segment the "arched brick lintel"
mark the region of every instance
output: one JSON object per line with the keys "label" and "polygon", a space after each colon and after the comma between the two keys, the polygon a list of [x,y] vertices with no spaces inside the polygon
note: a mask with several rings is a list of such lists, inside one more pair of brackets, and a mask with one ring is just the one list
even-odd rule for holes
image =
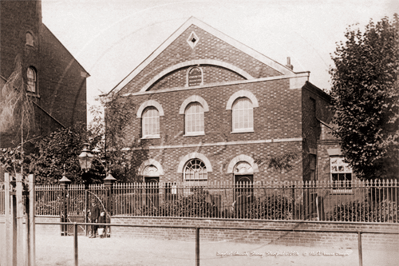
{"label": "arched brick lintel", "polygon": [[172,72],[180,68],[196,65],[213,65],[223,67],[232,71],[235,72],[243,77],[248,80],[251,80],[255,78],[242,69],[235,66],[229,63],[217,60],[209,59],[201,59],[199,60],[192,60],[180,63],[169,67],[158,74],[147,83],[140,91],[143,92],[147,91],[152,85],[164,76],[171,72]]}
{"label": "arched brick lintel", "polygon": [[146,107],[153,106],[159,111],[159,115],[162,116],[164,116],[164,112],[162,107],[157,101],[153,100],[148,100],[141,104],[137,112],[137,118],[141,118],[143,112]]}
{"label": "arched brick lintel", "polygon": [[194,152],[189,154],[188,154],[181,159],[179,164],[178,166],[177,173],[183,173],[183,169],[188,160],[192,159],[197,158],[203,161],[206,167],[207,172],[212,172],[212,166],[208,158],[204,155],[200,153]]}
{"label": "arched brick lintel", "polygon": [[258,165],[257,165],[252,157],[242,154],[241,154],[232,159],[229,164],[226,172],[230,174],[234,172],[234,167],[237,163],[242,161],[246,162],[250,164],[252,168],[254,173],[257,172],[259,172]]}
{"label": "arched brick lintel", "polygon": [[140,165],[138,172],[141,175],[143,175],[143,171],[145,170],[146,166],[153,165],[156,167],[157,167],[159,175],[164,175],[164,172],[162,167],[160,163],[157,161],[153,159],[149,159],[145,161]]}
{"label": "arched brick lintel", "polygon": [[240,90],[233,94],[229,99],[226,105],[226,110],[231,110],[233,104],[236,99],[241,97],[245,97],[250,99],[254,108],[259,106],[258,101],[254,94],[252,92],[245,90]]}
{"label": "arched brick lintel", "polygon": [[187,106],[189,104],[192,102],[199,102],[202,106],[204,110],[204,112],[208,112],[209,111],[209,107],[206,101],[201,97],[197,95],[193,95],[189,97],[182,103],[182,104],[179,111],[179,114],[184,114]]}

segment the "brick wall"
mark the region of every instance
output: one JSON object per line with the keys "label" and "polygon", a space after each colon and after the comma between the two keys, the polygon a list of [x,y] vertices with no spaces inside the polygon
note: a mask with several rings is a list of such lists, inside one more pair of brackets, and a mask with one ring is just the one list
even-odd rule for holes
{"label": "brick wall", "polygon": [[[60,225],[41,225],[37,224],[35,229],[37,235],[45,234],[46,235],[60,235]],[[35,218],[35,222],[38,223],[42,222],[46,223],[55,222],[60,222],[60,217],[58,216],[36,216]],[[0,215],[0,231],[2,236],[5,235],[5,215]],[[25,224],[25,219],[23,219],[23,223]]]}
{"label": "brick wall", "polygon": [[[238,74],[230,70],[226,69],[222,67],[206,65],[204,66],[200,65],[203,72],[203,84],[219,83],[224,82],[231,81],[235,81],[246,80]],[[186,67],[179,69],[168,74],[161,78],[150,87],[147,91],[154,91],[162,89],[181,87],[187,86],[187,72],[190,67]]]}
{"label": "brick wall", "polygon": [[[208,59],[219,60],[236,66],[247,72],[255,78],[268,77],[282,75],[279,72],[255,59],[207,32],[196,26],[192,25],[185,31],[174,41],[156,58],[127,85],[121,91],[121,93],[132,92],[137,92],[156,75],[165,69],[174,65],[191,60]],[[186,40],[187,40],[193,30],[199,38],[199,41],[193,50],[188,44]]]}
{"label": "brick wall", "polygon": [[86,116],[87,112],[86,101],[86,72],[82,67],[51,32],[44,24],[41,33],[41,47],[43,52],[41,54],[41,64],[45,66],[40,70],[41,77],[39,85],[40,93],[40,98],[39,102],[42,107],[64,125],[68,127],[80,122],[86,125]]}
{"label": "brick wall", "polygon": [[[339,222],[292,222],[270,221],[253,221],[193,219],[173,218],[168,219],[162,218],[111,217],[111,223],[118,224],[152,225],[165,226],[179,226],[245,228],[249,230],[226,230],[220,229],[214,230],[206,229],[200,230],[200,239],[206,241],[227,241],[236,242],[274,244],[296,246],[315,246],[344,247],[357,248],[357,231],[360,230],[382,232],[380,231],[398,232],[399,225],[387,224],[337,223]],[[112,237],[134,237],[182,240],[195,240],[195,229],[144,228],[120,227],[112,227]],[[399,243],[399,238],[395,235],[390,235],[362,234],[363,249],[372,249],[377,246],[385,248],[395,248]],[[249,229],[261,229],[259,228],[278,229],[334,230],[351,231],[355,232],[350,234],[344,233],[292,232],[252,231]]]}
{"label": "brick wall", "polygon": [[[184,156],[193,152],[203,153],[212,163],[213,172],[208,173],[209,180],[232,180],[232,174],[226,174],[228,165],[232,159],[241,154],[249,156],[255,160],[259,167],[259,174],[255,174],[254,181],[269,180],[302,180],[302,165],[296,161],[292,170],[284,173],[273,171],[267,167],[269,159],[274,156],[278,156],[291,152],[300,155],[296,158],[300,161],[302,146],[301,136],[302,138],[301,89],[289,89],[289,80],[285,79],[274,80],[243,84],[221,85],[221,86],[179,91],[172,91],[139,95],[133,97],[132,119],[125,129],[125,134],[128,146],[140,150],[135,150],[133,156],[137,164],[133,167],[138,168],[142,162],[148,159],[155,159],[162,165],[165,175],[160,180],[161,182],[180,181],[181,174],[177,176],[177,167]],[[254,132],[244,133],[232,133],[232,123],[231,110],[226,110],[227,102],[234,93],[241,90],[250,91],[258,99],[259,107],[254,108]],[[193,95],[198,95],[206,101],[209,107],[209,111],[204,113],[205,134],[200,136],[184,136],[184,115],[178,113],[184,100]],[[141,104],[148,100],[155,100],[161,105],[165,115],[160,117],[160,139],[141,139],[141,118],[137,118],[136,114]],[[269,143],[257,143],[255,142],[269,140]],[[281,142],[275,142],[271,140],[284,140]],[[235,142],[240,142],[240,144],[230,144]]]}
{"label": "brick wall", "polygon": [[[324,222],[282,221],[246,221],[223,219],[179,218],[133,217],[120,217],[114,216],[110,219],[112,224],[121,224],[167,226],[206,227],[244,228],[249,230],[200,229],[200,239],[204,241],[224,241],[246,243],[258,243],[297,246],[324,246],[340,248],[357,248],[358,242],[357,231],[380,232],[399,232],[399,224],[358,223]],[[138,227],[120,227],[114,226],[111,231],[112,237],[125,237],[146,238],[180,240],[189,240],[191,241],[195,239],[195,229],[190,229]],[[397,235],[377,234],[368,234],[362,234],[362,244],[364,249],[372,249],[376,247],[390,249],[395,249],[399,244],[399,239]],[[36,231],[37,235],[60,235],[60,225],[36,225]],[[350,231],[354,233],[291,232],[275,231],[255,231],[250,229],[263,229],[302,230],[327,230]],[[60,222],[59,216],[41,216],[36,218],[36,222]],[[0,232],[5,234],[4,216],[0,214]]]}
{"label": "brick wall", "polygon": [[[72,126],[79,122],[86,124],[86,79],[88,75],[83,68],[42,22],[41,15],[41,1],[1,1],[1,36],[0,40],[1,46],[0,52],[1,56],[0,75],[7,79],[15,69],[15,60],[18,55],[21,59],[23,81],[27,84],[27,67],[33,67],[37,73],[37,94],[29,93],[30,99],[65,126]],[[46,135],[61,126],[39,108],[35,107],[36,127],[30,129],[30,135]],[[0,139],[0,147],[16,146],[20,139],[19,131],[2,133],[5,137]],[[33,37],[33,45],[26,45],[26,35],[28,31]]]}
{"label": "brick wall", "polygon": [[[302,93],[302,135],[304,140],[303,143],[303,167],[304,171],[303,175],[305,181],[318,180],[316,172],[318,168],[313,166],[321,165],[325,163],[324,161],[317,162],[318,142],[322,137],[322,126],[318,119],[322,121],[327,121],[331,113],[327,111],[330,104],[330,96],[321,91],[310,83],[308,82],[303,86]],[[321,160],[325,160],[325,158],[320,158]]]}
{"label": "brick wall", "polygon": [[254,172],[254,182],[261,181],[281,180],[284,181],[298,181],[302,180],[302,165],[297,163],[290,171],[286,172],[277,171],[268,167],[268,162],[272,157],[284,154],[288,152],[292,152],[297,153],[301,148],[301,142],[290,142],[286,143],[274,143],[256,144],[210,146],[194,148],[183,148],[134,151],[133,155],[137,163],[138,168],[141,163],[150,158],[158,161],[161,165],[165,174],[160,177],[160,182],[180,182],[184,179],[182,173],[177,172],[180,161],[188,154],[195,151],[204,155],[209,159],[212,166],[213,171],[208,173],[208,181],[233,181],[233,173],[227,173],[228,164],[238,155],[243,154],[252,157],[256,162],[259,168],[259,172]]}
{"label": "brick wall", "polygon": [[[162,107],[165,115],[160,117],[160,125],[161,139],[143,140],[144,145],[165,145],[188,144],[198,143],[199,139],[203,143],[227,141],[293,138],[298,138],[302,137],[301,132],[302,128],[301,105],[301,90],[289,90],[288,79],[280,79],[278,80],[267,81],[245,84],[226,85],[215,87],[207,87],[198,89],[138,95],[133,98],[133,105],[131,109],[134,116],[131,123],[126,127],[126,139],[131,141],[136,140],[141,138],[141,118],[134,117],[140,105],[149,99],[157,101]],[[230,97],[236,92],[241,90],[247,90],[254,94],[259,103],[259,107],[254,108],[254,133],[231,134],[232,126],[231,110],[226,110],[226,105]],[[205,136],[193,137],[188,137],[184,136],[184,115],[178,114],[183,101],[193,95],[197,95],[203,98],[207,103],[209,107],[209,112],[205,112],[204,116],[205,128]]]}

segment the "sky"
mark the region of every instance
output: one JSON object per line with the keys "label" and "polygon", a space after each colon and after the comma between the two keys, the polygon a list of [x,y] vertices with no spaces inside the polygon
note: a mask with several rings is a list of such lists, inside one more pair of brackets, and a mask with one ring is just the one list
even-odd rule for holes
{"label": "sky", "polygon": [[95,100],[100,95],[110,91],[188,19],[193,16],[229,36],[251,48],[284,65],[290,56],[294,71],[310,71],[310,82],[322,89],[329,90],[331,86],[328,70],[334,66],[331,57],[335,50],[337,42],[344,41],[344,34],[348,26],[356,24],[362,31],[370,19],[377,21],[386,16],[392,19],[394,13],[399,13],[399,0],[393,0],[279,0],[223,0],[219,1],[193,0],[42,0],[42,14],[44,23],[88,72],[91,76],[87,80],[87,96],[88,106],[98,104]]}

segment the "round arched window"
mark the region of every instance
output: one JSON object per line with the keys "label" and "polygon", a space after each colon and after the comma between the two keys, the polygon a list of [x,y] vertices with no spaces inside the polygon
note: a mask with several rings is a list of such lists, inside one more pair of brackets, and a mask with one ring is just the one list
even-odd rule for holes
{"label": "round arched window", "polygon": [[188,73],[188,85],[189,87],[194,86],[198,86],[202,84],[203,83],[203,79],[202,72],[201,68],[197,67],[194,67],[190,69]]}
{"label": "round arched window", "polygon": [[196,158],[194,158],[187,162],[187,163],[184,169],[184,179],[187,180],[207,180],[207,172],[205,164],[200,159]]}
{"label": "round arched window", "polygon": [[253,174],[253,170],[251,165],[247,162],[240,162],[236,164],[234,172],[236,174],[242,174],[240,175],[247,174]]}
{"label": "round arched window", "polygon": [[145,109],[142,116],[142,131],[143,137],[155,137],[159,136],[160,132],[160,128],[159,123],[160,119],[159,118],[159,112],[155,107],[151,106]]}
{"label": "round arched window", "polygon": [[146,166],[143,172],[143,176],[152,177],[158,177],[159,175],[159,173],[157,167],[153,165],[150,165]]}
{"label": "round arched window", "polygon": [[36,70],[33,67],[29,67],[27,70],[27,90],[34,93],[36,92],[37,76]]}
{"label": "round arched window", "polygon": [[253,130],[253,105],[249,98],[244,97],[242,98],[238,98],[234,103],[232,107],[232,113],[233,131],[240,131]]}

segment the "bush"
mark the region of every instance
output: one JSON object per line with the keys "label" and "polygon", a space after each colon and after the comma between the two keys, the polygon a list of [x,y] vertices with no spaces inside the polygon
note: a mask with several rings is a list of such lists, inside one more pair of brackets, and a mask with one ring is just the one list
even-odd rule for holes
{"label": "bush", "polygon": [[367,222],[398,222],[398,207],[397,203],[392,201],[387,200],[383,200],[378,203],[370,203],[367,201],[354,201],[341,204],[335,206],[332,212],[326,213],[326,219],[330,221],[344,221]]}
{"label": "bush", "polygon": [[162,216],[188,217],[218,217],[218,208],[215,204],[214,196],[207,191],[195,191],[194,194],[171,201],[167,201],[159,207],[161,217]]}
{"label": "bush", "polygon": [[243,202],[245,203],[241,205],[238,199],[234,214],[235,218],[256,219],[279,220],[293,220],[293,209],[292,198],[282,195],[274,195],[263,199],[253,199],[253,197],[249,197],[247,201]]}

